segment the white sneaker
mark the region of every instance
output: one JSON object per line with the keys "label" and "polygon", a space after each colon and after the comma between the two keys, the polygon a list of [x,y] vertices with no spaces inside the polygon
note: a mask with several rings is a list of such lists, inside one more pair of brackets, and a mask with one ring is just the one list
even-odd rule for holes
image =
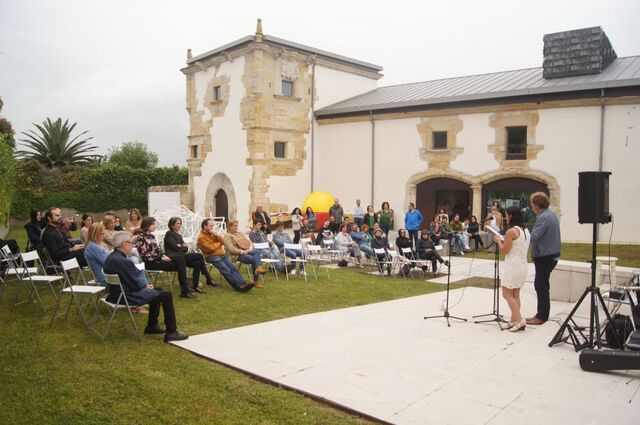
{"label": "white sneaker", "polygon": [[296,269],[292,269],[289,273],[289,275],[296,275]]}
{"label": "white sneaker", "polygon": [[464,254],[464,250],[461,250],[460,253],[461,257],[462,256],[466,255]]}
{"label": "white sneaker", "polygon": [[305,271],[301,271],[299,274],[303,276],[307,276],[307,272]]}

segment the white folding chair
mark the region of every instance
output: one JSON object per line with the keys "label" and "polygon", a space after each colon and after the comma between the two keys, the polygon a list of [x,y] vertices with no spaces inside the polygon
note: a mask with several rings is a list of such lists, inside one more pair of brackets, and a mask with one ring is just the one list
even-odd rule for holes
{"label": "white folding chair", "polygon": [[395,264],[394,263],[389,256],[386,250],[382,248],[374,248],[374,253],[376,265],[381,276],[384,276],[384,269],[387,269],[388,275],[391,275]]}
{"label": "white folding chair", "polygon": [[118,310],[123,310],[127,312],[133,325],[134,330],[126,329],[128,330],[136,335],[141,342],[142,340],[142,336],[139,331],[134,317],[120,280],[118,274],[105,274],[105,278],[109,286],[109,292],[112,293],[119,290],[119,294],[115,303],[110,302],[106,298],[102,298],[100,302],[104,303],[111,313],[106,329],[102,337],[102,342],[104,343],[110,330],[115,315]]}
{"label": "white folding chair", "polygon": [[5,266],[4,272],[3,272],[5,279],[13,276],[17,277],[22,275],[28,272],[34,274],[38,273],[38,267],[29,267],[20,264],[20,255],[12,253],[7,245],[4,245],[0,251],[0,259]]}
{"label": "white folding chair", "polygon": [[322,249],[319,245],[313,245],[309,244],[307,247],[308,254],[307,259],[311,265],[313,270],[314,276],[317,280],[317,272],[320,267],[324,268],[328,279],[330,280],[330,276],[329,271],[328,264],[331,263],[331,259],[323,256]]}
{"label": "white folding chair", "polygon": [[[282,261],[278,259],[267,258],[263,257],[260,262],[264,264],[269,268],[267,269],[273,270],[277,280],[279,280],[277,268],[276,264]],[[266,250],[270,252],[269,242],[264,242],[262,243],[254,243],[253,245],[254,249],[259,250]]]}
{"label": "white folding chair", "polygon": [[58,301],[58,297],[53,287],[53,282],[61,281],[62,277],[57,275],[51,276],[44,274],[44,267],[36,250],[20,254],[23,266],[30,262],[34,263],[37,272],[32,274],[27,266],[22,268],[23,273],[19,274],[18,277],[28,288],[28,295],[26,299],[18,301],[20,290],[16,291],[16,300],[13,307],[15,308],[17,305],[31,302],[34,296],[42,308],[44,313],[50,305],[46,307],[39,291],[39,286],[48,287],[53,295],[56,302]]}
{"label": "white folding chair", "polygon": [[421,274],[424,279],[424,273],[422,267],[427,263],[423,260],[416,259],[413,250],[408,247],[406,248],[401,248],[402,255],[404,256],[404,263],[414,267],[410,267],[410,273],[413,275],[414,271]]}
{"label": "white folding chair", "polygon": [[325,254],[330,256],[330,258],[332,261],[337,259],[338,261],[345,258],[344,257],[345,252],[348,254],[348,251],[342,251],[335,248],[335,241],[330,239],[323,239],[322,242],[324,249]]}
{"label": "white folding chair", "polygon": [[[304,277],[305,281],[307,281],[306,265],[307,261],[304,257],[304,252],[302,248],[301,244],[294,244],[284,243],[283,247],[284,247],[282,254],[283,262],[285,266],[285,273],[288,281],[289,279],[289,273],[287,265],[294,265],[294,267],[298,264],[302,266],[302,272],[300,272]],[[295,258],[290,258],[286,256],[286,250],[298,250],[302,253],[302,257]]]}
{"label": "white folding chair", "polygon": [[[99,332],[91,325],[85,316],[80,298],[84,296],[90,299],[86,306],[93,305],[94,309],[94,314],[91,323],[94,324],[99,315],[97,299],[104,291],[106,287],[95,285],[88,285],[76,258],[60,261],[64,272],[64,285],[61,296],[57,300],[56,306],[51,319],[50,326],[52,326],[55,319],[64,315],[65,319],[67,318],[73,302],[75,302],[77,308],[87,328],[101,336]],[[65,313],[55,316],[60,306],[63,294],[70,294],[71,296]],[[75,272],[75,277],[72,281],[72,276]]]}

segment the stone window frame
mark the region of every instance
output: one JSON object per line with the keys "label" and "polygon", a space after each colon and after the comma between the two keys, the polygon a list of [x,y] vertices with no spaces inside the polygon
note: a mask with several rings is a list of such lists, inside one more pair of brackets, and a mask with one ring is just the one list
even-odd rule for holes
{"label": "stone window frame", "polygon": [[194,159],[199,159],[200,157],[200,146],[196,144],[190,146],[191,150],[191,158]]}
{"label": "stone window frame", "polygon": [[[463,128],[463,122],[458,115],[444,115],[430,116],[428,115],[421,118],[417,126],[418,132],[422,141],[421,146],[419,150],[420,158],[428,163],[428,168],[444,169],[448,169],[455,160],[457,156],[463,153],[465,150],[457,145],[457,137]],[[444,149],[434,149],[433,144],[433,132],[447,132],[447,147]]]}
{"label": "stone window frame", "polygon": [[220,102],[223,100],[222,97],[222,86],[220,85],[215,85],[213,88],[213,102]]}
{"label": "stone window frame", "polygon": [[[536,132],[539,119],[539,115],[537,110],[517,111],[509,111],[497,112],[489,116],[489,127],[494,128],[494,142],[488,145],[487,149],[489,153],[493,153],[495,159],[498,163],[500,168],[513,167],[524,168],[528,168],[531,160],[537,159],[538,153],[544,149],[544,145],[536,144]],[[522,159],[507,159],[507,127],[527,127],[527,133],[526,156]]]}

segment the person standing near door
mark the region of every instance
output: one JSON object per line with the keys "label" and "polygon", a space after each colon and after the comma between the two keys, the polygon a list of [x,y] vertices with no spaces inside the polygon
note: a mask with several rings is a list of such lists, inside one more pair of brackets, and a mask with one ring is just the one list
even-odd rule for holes
{"label": "person standing near door", "polygon": [[415,249],[418,239],[418,234],[420,227],[423,223],[424,219],[422,215],[419,210],[415,208],[415,204],[411,202],[408,206],[408,210],[405,215],[405,227],[409,234],[409,238],[412,242],[412,248]]}

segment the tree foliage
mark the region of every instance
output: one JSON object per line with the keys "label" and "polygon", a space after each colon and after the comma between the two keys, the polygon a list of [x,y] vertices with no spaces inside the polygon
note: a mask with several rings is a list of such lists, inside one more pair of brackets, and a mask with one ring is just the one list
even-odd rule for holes
{"label": "tree foliage", "polygon": [[[11,122],[4,117],[0,117],[0,136],[4,136],[3,142],[9,144],[11,148],[15,148],[15,142],[13,137],[14,133]],[[2,111],[4,104],[0,97],[0,112]]]}
{"label": "tree foliage", "polygon": [[[11,123],[3,117],[0,117],[0,225],[4,225],[8,222],[15,184],[16,162],[14,158],[14,141],[13,137],[14,133]],[[4,104],[0,98],[0,112]]]}
{"label": "tree foliage", "polygon": [[156,153],[149,151],[146,144],[136,141],[125,142],[120,146],[111,149],[108,159],[108,163],[124,166],[128,166],[134,169],[145,169],[154,168],[158,162],[158,157]]}
{"label": "tree foliage", "polygon": [[17,158],[35,160],[50,168],[64,166],[70,164],[77,164],[90,163],[96,155],[92,153],[96,148],[88,143],[93,137],[83,137],[88,132],[85,131],[76,136],[72,137],[72,133],[78,123],[69,124],[68,119],[64,121],[60,118],[53,122],[49,117],[41,125],[34,124],[38,131],[31,130],[22,133],[27,139],[19,139],[27,150],[20,150],[16,152]]}

